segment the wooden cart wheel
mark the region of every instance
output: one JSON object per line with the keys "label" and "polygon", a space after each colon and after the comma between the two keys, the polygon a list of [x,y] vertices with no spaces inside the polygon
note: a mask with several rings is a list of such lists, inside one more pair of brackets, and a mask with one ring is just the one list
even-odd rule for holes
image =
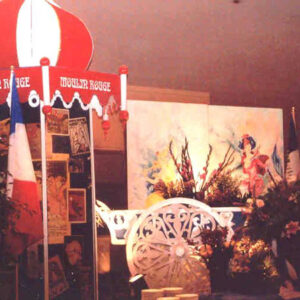
{"label": "wooden cart wheel", "polygon": [[190,245],[188,244],[188,240],[192,240],[201,242],[200,234],[201,230],[205,228],[214,229],[218,223],[223,226],[222,218],[208,206],[196,200],[184,198],[173,198],[161,202],[144,211],[131,228],[127,239],[126,252],[129,269],[132,275],[143,274],[149,288],[159,288],[177,286],[183,287],[184,292],[195,293],[201,294],[210,292],[210,287],[209,272],[203,260],[198,257],[194,256]]}

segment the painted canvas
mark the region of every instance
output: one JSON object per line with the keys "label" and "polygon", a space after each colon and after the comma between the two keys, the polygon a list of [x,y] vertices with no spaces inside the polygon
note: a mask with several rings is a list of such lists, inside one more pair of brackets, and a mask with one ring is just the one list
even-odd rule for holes
{"label": "painted canvas", "polygon": [[217,164],[221,162],[225,152],[230,145],[234,151],[234,160],[231,167],[234,171],[232,175],[240,180],[240,188],[243,193],[251,193],[257,197],[265,192],[272,179],[271,176],[278,181],[283,175],[283,118],[281,109],[247,107],[209,106],[209,143],[213,146],[212,161],[211,165],[212,169],[217,169]]}
{"label": "painted canvas", "polygon": [[187,140],[189,147],[189,153],[193,162],[193,172],[195,177],[199,172],[201,167],[205,162],[205,158],[208,152],[208,105],[163,102],[145,101],[136,101],[130,100],[128,104],[128,108],[130,115],[130,121],[127,126],[127,147],[128,175],[128,205],[129,209],[142,209],[152,204],[156,201],[153,197],[154,184],[161,179],[166,182],[170,182],[177,178],[178,180],[178,174],[169,150],[171,145],[174,156],[180,155],[181,148]]}
{"label": "painted canvas", "polygon": [[[219,106],[200,104],[172,103],[129,100],[128,106],[130,117],[128,124],[127,144],[128,174],[128,209],[140,209],[145,208],[161,200],[157,193],[153,193],[160,182],[169,183],[179,182],[180,178],[187,183],[194,181],[196,183],[190,188],[193,195],[204,187],[207,177],[211,177],[226,166],[231,170],[230,176],[238,180],[240,192],[244,194],[252,193],[257,197],[265,191],[272,180],[280,178],[283,174],[283,122],[281,109]],[[183,176],[187,176],[186,181]]]}

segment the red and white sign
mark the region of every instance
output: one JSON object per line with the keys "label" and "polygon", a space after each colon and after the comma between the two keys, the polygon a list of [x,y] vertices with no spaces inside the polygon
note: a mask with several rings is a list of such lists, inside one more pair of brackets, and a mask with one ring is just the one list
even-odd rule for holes
{"label": "red and white sign", "polygon": [[[36,91],[38,95],[42,97],[43,93],[42,78],[42,74],[41,67],[33,67],[29,68],[19,68],[13,69],[16,77],[16,83],[19,95],[20,101],[21,103],[27,102],[31,91]],[[10,78],[11,74],[10,69],[0,70],[0,104],[3,104],[6,100],[10,91]]]}
{"label": "red and white sign", "polygon": [[[60,96],[66,104],[72,102],[74,97],[78,96],[83,104],[88,105],[91,101],[93,96],[97,96],[101,106],[103,107],[107,105],[112,95],[117,109],[120,107],[120,76],[115,74],[110,74],[86,71],[76,71],[63,68],[53,67],[49,67],[49,79],[50,99],[53,100],[56,96]],[[39,98],[43,99],[42,68],[40,67],[32,67],[30,68],[16,68],[14,72],[16,76],[16,82],[21,102],[27,102],[31,92],[35,91]],[[10,69],[0,71],[0,104],[4,103],[7,99],[10,88]]]}
{"label": "red and white sign", "polygon": [[108,103],[110,96],[113,96],[119,107],[120,105],[120,76],[115,74],[110,74],[94,72],[79,72],[72,70],[67,70],[59,68],[50,67],[50,95],[52,96],[56,91],[60,91],[62,95],[65,102],[68,103],[72,101],[75,91],[79,94],[81,99],[84,104],[88,104],[90,101],[92,96],[97,96],[102,106],[104,106]]}

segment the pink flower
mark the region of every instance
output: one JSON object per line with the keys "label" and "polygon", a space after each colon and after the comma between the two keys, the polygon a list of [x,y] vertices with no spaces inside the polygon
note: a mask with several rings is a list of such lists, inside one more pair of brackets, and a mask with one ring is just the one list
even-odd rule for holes
{"label": "pink flower", "polygon": [[298,200],[297,199],[295,194],[291,194],[288,199],[288,201],[292,201],[291,202]]}
{"label": "pink flower", "polygon": [[286,224],[285,228],[286,232],[286,235],[289,239],[293,233],[295,235],[300,229],[299,222],[297,221],[291,221],[287,224]]}
{"label": "pink flower", "polygon": [[206,177],[206,173],[202,173],[204,174],[200,174],[200,179],[205,179]]}
{"label": "pink flower", "polygon": [[256,202],[256,206],[259,208],[263,207],[265,204],[263,200],[261,199],[257,199]]}

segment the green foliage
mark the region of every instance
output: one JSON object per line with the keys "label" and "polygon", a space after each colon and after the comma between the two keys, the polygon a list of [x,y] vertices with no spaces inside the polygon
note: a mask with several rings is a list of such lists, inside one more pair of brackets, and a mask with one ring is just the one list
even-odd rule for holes
{"label": "green foliage", "polygon": [[232,177],[230,169],[229,171],[221,173],[219,175],[214,182],[210,187],[208,191],[207,198],[206,196],[205,201],[208,205],[213,206],[241,206],[245,205],[245,203],[247,196],[242,196],[239,188],[240,184],[240,181]]}
{"label": "green foliage", "polygon": [[0,172],[0,231],[3,235],[8,228],[10,224],[10,222],[8,216],[14,213],[15,213],[15,209],[14,205],[7,196],[6,191],[6,172],[1,171],[3,172]]}
{"label": "green foliage", "polygon": [[270,241],[273,239],[279,239],[285,237],[290,237],[290,235],[296,234],[300,228],[297,229],[297,223],[299,226],[300,216],[300,181],[290,185],[283,181],[273,187],[268,189],[267,193],[260,198],[264,201],[264,206],[260,207],[254,205],[251,213],[248,217],[248,224],[246,229],[253,238],[260,238],[266,241]]}

